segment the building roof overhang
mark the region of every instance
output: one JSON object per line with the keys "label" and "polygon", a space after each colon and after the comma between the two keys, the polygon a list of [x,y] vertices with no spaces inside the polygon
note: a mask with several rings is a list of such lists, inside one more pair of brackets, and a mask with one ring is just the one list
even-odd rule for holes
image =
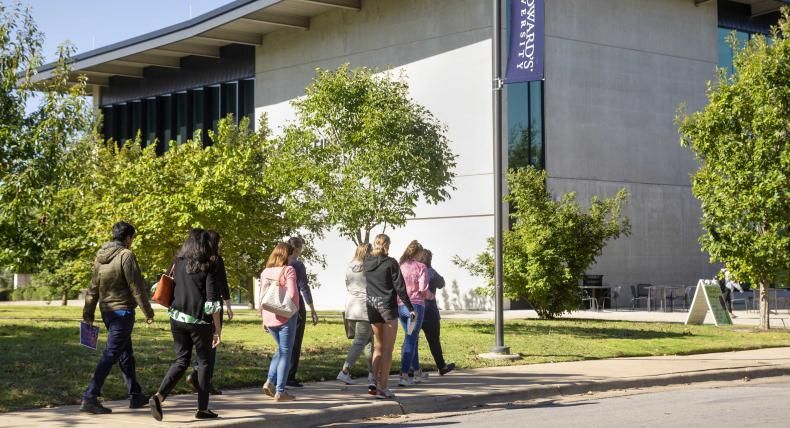
{"label": "building roof overhang", "polygon": [[[259,45],[266,34],[286,28],[304,30],[309,29],[311,18],[334,9],[360,10],[362,0],[236,0],[230,3],[184,22],[71,57],[72,78],[76,81],[78,75],[85,75],[88,80],[88,93],[92,92],[92,85],[108,86],[112,77],[144,78],[148,67],[180,68],[182,58],[189,56],[220,58],[220,48],[229,44]],[[37,83],[47,81],[53,77],[56,66],[54,62],[41,66],[32,80]]]}
{"label": "building roof overhang", "polygon": [[[752,17],[760,16],[778,11],[783,5],[790,5],[790,0],[729,0],[735,3],[745,4],[751,6],[751,13]],[[698,5],[712,0],[694,0],[695,4]]]}

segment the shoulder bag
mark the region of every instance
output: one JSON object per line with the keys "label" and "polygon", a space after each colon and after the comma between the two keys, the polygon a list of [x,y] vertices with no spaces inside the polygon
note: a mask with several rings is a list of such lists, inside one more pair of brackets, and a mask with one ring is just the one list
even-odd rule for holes
{"label": "shoulder bag", "polygon": [[287,290],[285,286],[280,286],[280,281],[287,267],[283,267],[278,279],[264,278],[259,285],[260,305],[261,309],[289,319],[298,311],[296,305],[287,294]]}
{"label": "shoulder bag", "polygon": [[152,298],[155,302],[168,309],[172,304],[174,297],[174,289],[175,283],[174,279],[175,261],[171,266],[169,272],[162,275],[157,284]]}

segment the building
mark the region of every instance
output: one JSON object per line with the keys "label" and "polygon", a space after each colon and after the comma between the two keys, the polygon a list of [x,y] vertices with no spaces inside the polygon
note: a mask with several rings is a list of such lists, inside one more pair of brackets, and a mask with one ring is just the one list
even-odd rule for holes
{"label": "building", "polygon": [[[186,22],[76,56],[73,69],[88,76],[96,106],[104,111],[106,136],[124,140],[140,130],[147,144],[159,140],[159,151],[190,138],[194,129],[207,128],[228,112],[239,116],[268,114],[275,129],[292,118],[289,101],[301,95],[317,68],[333,68],[347,62],[353,66],[392,67],[407,72],[413,97],[448,125],[448,135],[458,159],[456,188],[451,200],[438,206],[420,206],[405,228],[390,231],[395,255],[414,237],[433,250],[435,267],[447,277],[449,287],[439,297],[442,308],[485,308],[491,301],[472,292],[482,282],[450,263],[451,256],[471,257],[484,250],[486,238],[493,235],[492,76],[492,2],[488,0],[238,0]],[[546,81],[508,86],[505,93],[506,151],[509,166],[536,165],[546,168],[553,193],[576,192],[581,200],[613,194],[624,186],[632,196],[626,212],[632,223],[632,236],[608,244],[589,273],[604,274],[604,283],[622,286],[620,304],[630,303],[629,285],[639,282],[690,284],[717,272],[698,245],[700,207],[691,194],[689,175],[697,168],[691,152],[679,146],[674,114],[682,102],[692,111],[704,106],[706,82],[715,79],[717,66],[730,67],[732,52],[723,39],[733,29],[742,40],[754,33],[767,33],[785,0],[550,0],[546,2]],[[354,250],[353,244],[333,235],[316,244],[327,258],[328,268],[318,271],[320,287],[315,294],[318,307],[341,307],[344,299],[344,269]],[[43,67],[38,79],[48,79],[51,68]]]}

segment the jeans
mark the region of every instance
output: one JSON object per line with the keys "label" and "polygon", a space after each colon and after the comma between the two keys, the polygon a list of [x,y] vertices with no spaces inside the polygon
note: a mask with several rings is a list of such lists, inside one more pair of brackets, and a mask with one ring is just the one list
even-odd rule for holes
{"label": "jeans", "polygon": [[95,403],[101,394],[101,390],[105,381],[113,366],[118,363],[120,369],[127,386],[128,394],[130,399],[142,396],[142,390],[136,378],[135,362],[132,345],[131,336],[135,321],[135,315],[134,310],[130,310],[124,315],[120,315],[113,311],[102,312],[102,319],[108,331],[106,344],[91,380],[83,396],[84,401]]}
{"label": "jeans", "polygon": [[412,322],[416,324],[412,334],[408,334],[408,326],[410,313],[408,309],[405,305],[400,305],[398,309],[400,321],[405,333],[406,333],[402,347],[401,368],[401,373],[407,373],[409,369],[419,364],[418,349],[418,343],[419,335],[424,316],[424,305],[414,304],[414,310],[417,316]]}
{"label": "jeans", "polygon": [[367,356],[366,361],[369,373],[372,372],[371,360],[373,351],[373,336],[371,324],[365,321],[357,321],[351,320],[354,324],[355,333],[351,348],[349,350],[346,360],[344,364],[344,368],[352,368],[361,354],[366,350]]}
{"label": "jeans", "polygon": [[298,315],[293,315],[290,320],[283,325],[278,327],[267,327],[274,340],[277,345],[277,349],[273,356],[269,367],[268,376],[268,380],[272,383],[276,385],[276,391],[280,393],[284,392],[287,379],[296,332]]}
{"label": "jeans", "polygon": [[180,380],[184,373],[190,365],[193,346],[196,353],[198,361],[197,377],[198,395],[198,410],[208,410],[209,394],[208,387],[211,380],[209,372],[209,360],[211,351],[213,326],[209,324],[190,324],[170,319],[171,331],[175,345],[176,357],[162,381],[159,388],[159,392],[162,396],[167,397]]}
{"label": "jeans", "polygon": [[300,294],[300,305],[298,315],[294,316],[294,318],[298,318],[295,328],[295,333],[290,360],[288,376],[288,381],[296,380],[296,374],[298,369],[301,352],[302,343],[306,324],[306,311],[304,302]]}

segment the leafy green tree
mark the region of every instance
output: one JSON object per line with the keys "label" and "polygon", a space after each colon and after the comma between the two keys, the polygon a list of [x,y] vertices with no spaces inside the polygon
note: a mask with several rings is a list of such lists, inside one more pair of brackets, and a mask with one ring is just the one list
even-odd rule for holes
{"label": "leafy green tree", "polygon": [[304,183],[302,191],[291,199],[291,203],[301,205],[312,212],[320,212],[330,225],[336,226],[341,234],[356,243],[369,242],[371,230],[378,226],[401,226],[414,214],[413,210],[420,199],[436,204],[449,198],[456,156],[450,151],[444,127],[430,112],[410,98],[404,75],[398,77],[369,68],[350,69],[347,63],[336,70],[318,70],[316,79],[306,88],[306,96],[292,102],[298,122],[286,126],[282,137],[277,140],[277,168],[283,177],[298,175]]}
{"label": "leafy green tree", "polygon": [[291,194],[298,192],[301,183],[297,179],[273,175],[268,165],[277,154],[269,150],[268,129],[264,120],[257,131],[250,130],[248,119],[243,119],[237,126],[230,117],[220,121],[216,132],[209,132],[212,144],[205,147],[200,140],[192,140],[180,145],[173,143],[163,155],[157,155],[154,146],[141,147],[139,139],[119,145],[114,142],[95,142],[94,156],[82,162],[93,171],[85,176],[88,182],[72,189],[64,189],[64,197],[88,189],[92,190],[81,200],[79,210],[88,226],[83,239],[77,242],[82,254],[75,259],[75,263],[90,262],[98,246],[108,239],[111,225],[118,220],[129,220],[139,230],[134,249],[146,277],[153,282],[159,273],[166,270],[190,229],[196,227],[217,229],[221,236],[221,251],[225,260],[232,288],[247,290],[251,297],[252,279],[260,270],[272,247],[284,237],[297,230],[308,234],[321,229],[320,224],[300,207],[284,204]]}
{"label": "leafy green tree", "polygon": [[[612,198],[601,199],[593,196],[585,212],[579,205],[574,193],[566,194],[556,201],[545,187],[546,173],[531,166],[523,169],[511,170],[508,174],[509,193],[505,199],[512,205],[512,229],[503,234],[504,295],[509,299],[527,299],[542,319],[551,319],[578,308],[581,303],[578,285],[585,270],[590,266],[608,241],[630,233],[629,220],[621,215],[621,210],[629,195],[623,188]],[[493,239],[489,239],[487,251],[479,255],[473,260],[454,258],[456,264],[487,280],[487,286],[482,292],[492,294],[494,290],[494,266]]]}
{"label": "leafy green tree", "polygon": [[[700,169],[691,177],[694,196],[701,200],[703,235],[700,239],[703,249],[709,253],[712,262],[724,262],[737,280],[760,285],[761,328],[770,328],[767,288],[778,281],[780,274],[790,268],[790,125],[790,7],[782,9],[782,18],[772,34],[773,41],[769,44],[763,36],[754,37],[734,56],[734,75],[728,77],[722,69],[717,83],[708,87],[708,105],[702,110],[679,118],[681,143],[695,153]],[[737,44],[732,36],[729,42]]]}
{"label": "leafy green tree", "polygon": [[[34,85],[32,77],[42,61],[41,50],[43,37],[37,29],[29,10],[21,8],[18,3],[12,7],[0,3],[0,92],[0,266],[20,272],[34,272],[53,268],[57,261],[44,254],[58,243],[64,230],[56,219],[58,189],[69,179],[69,152],[83,130],[88,129],[93,116],[85,98],[85,78],[79,78],[75,84],[70,77],[68,59],[74,49],[66,45],[60,48],[53,79],[42,85]],[[37,104],[33,111],[26,110],[26,106]],[[36,98],[36,91],[43,94]]]}

